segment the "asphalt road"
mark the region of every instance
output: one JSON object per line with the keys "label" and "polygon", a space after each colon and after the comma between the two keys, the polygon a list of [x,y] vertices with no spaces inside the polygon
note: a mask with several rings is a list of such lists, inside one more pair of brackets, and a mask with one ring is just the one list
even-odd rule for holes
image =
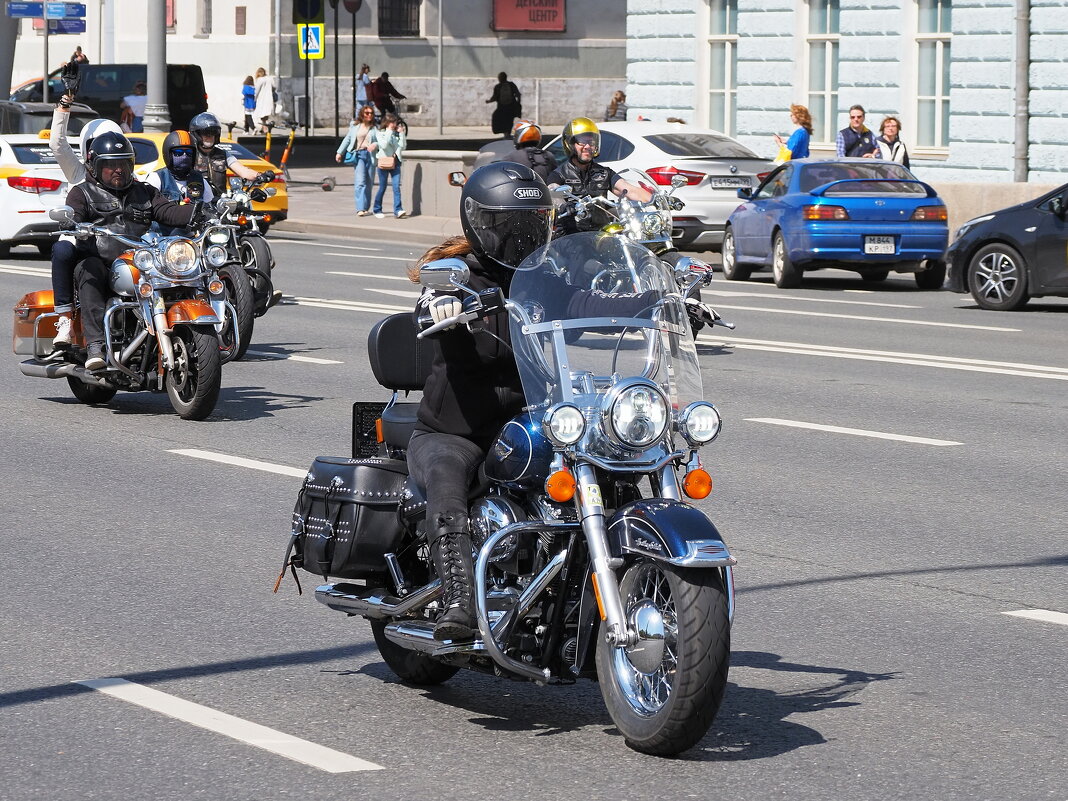
{"label": "asphalt road", "polygon": [[[1068,699],[1062,678],[1068,652],[1068,539],[1065,535],[1068,409],[1068,301],[1035,302],[1025,313],[982,313],[966,297],[919,291],[903,276],[872,287],[846,272],[815,273],[800,290],[776,290],[765,276],[744,285],[718,281],[706,295],[738,329],[701,335],[705,393],[725,414],[725,432],[704,454],[717,486],[705,505],[740,560],[730,682],[722,711],[703,742],[679,759],[663,760],[631,752],[615,730],[594,683],[544,688],[465,672],[429,691],[400,684],[382,663],[365,622],[329,611],[287,581],[272,595],[302,472],[316,455],[348,453],[350,401],[385,399],[365,363],[365,334],[382,313],[410,307],[416,291],[402,276],[416,249],[402,244],[272,235],[285,302],[258,321],[249,359],[226,367],[218,410],[208,422],[182,422],[161,395],[120,395],[105,408],[80,406],[63,383],[23,377],[12,354],[0,374],[3,516],[6,532],[0,598],[0,799],[530,798],[1053,799],[1068,799]],[[48,282],[48,263],[20,248],[0,265],[5,307]],[[324,770],[276,753],[285,734],[329,749]],[[137,704],[73,682],[121,677],[117,691],[157,692]],[[220,713],[266,728],[245,733],[260,747],[216,732]]]}

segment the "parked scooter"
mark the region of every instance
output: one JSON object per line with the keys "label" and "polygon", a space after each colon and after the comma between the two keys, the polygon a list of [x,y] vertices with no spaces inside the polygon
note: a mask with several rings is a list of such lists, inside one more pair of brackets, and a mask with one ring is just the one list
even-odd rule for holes
{"label": "parked scooter", "polygon": [[228,229],[210,226],[195,238],[147,233],[142,239],[130,238],[100,226],[74,222],[72,208],[65,206],[51,210],[49,215],[76,236],[111,237],[128,248],[111,263],[109,281],[112,292],[104,314],[106,368],[90,372],[85,368],[86,350],[79,310],[73,313],[71,348],[57,352],[52,347],[56,318],[51,290],[27,293],[15,307],[13,346],[16,354],[32,356],[19,364],[22,374],[43,378],[66,378],[75,397],[87,404],[107,403],[119,391],[166,392],[176,413],[184,419],[202,420],[213,412],[221,387],[221,346],[233,333],[236,311],[226,299],[225,286],[216,271],[227,263]]}
{"label": "parked scooter", "polygon": [[[415,425],[414,404],[396,403],[397,391],[422,388],[436,345],[417,337],[412,314],[385,317],[370,333],[369,358],[378,383],[396,392],[387,407],[365,403],[354,406],[353,453],[371,458],[315,460],[301,488],[282,576],[299,568],[330,579],[315,590],[316,599],[334,610],[367,618],[383,660],[403,681],[438,685],[463,668],[545,685],[597,679],[609,713],[629,746],[645,753],[674,756],[702,739],[721,702],[726,687],[734,596],[731,555],[721,535],[703,512],[683,498],[704,499],[712,489],[698,452],[720,433],[721,415],[703,396],[695,346],[675,276],[659,258],[626,238],[587,233],[564,238],[532,254],[514,274],[506,301],[496,289],[479,294],[467,288],[468,266],[456,258],[430,262],[419,273],[424,287],[466,294],[463,313],[427,328],[426,335],[460,323],[472,328],[486,315],[505,312],[528,409],[503,427],[471,491],[470,517],[476,550],[475,593],[478,639],[439,642],[432,636],[443,590],[429,559],[424,491],[409,480],[404,448]],[[545,283],[573,263],[572,286],[591,288],[606,275],[625,293],[649,293],[650,305],[630,318],[572,318],[545,301]]]}

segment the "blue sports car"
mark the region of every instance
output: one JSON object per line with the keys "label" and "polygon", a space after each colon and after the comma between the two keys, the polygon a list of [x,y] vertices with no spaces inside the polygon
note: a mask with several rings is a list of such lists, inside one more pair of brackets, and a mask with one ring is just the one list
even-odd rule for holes
{"label": "blue sports car", "polygon": [[891,271],[913,273],[920,289],[939,289],[947,274],[944,256],[948,242],[947,209],[932,187],[920,181],[900,163],[858,158],[833,160],[803,159],[784,163],[766,177],[756,190],[740,189],[737,194],[744,202],[729,217],[722,245],[723,274],[727,280],[748,280],[752,272],[770,265],[776,287],[799,287],[804,271],[828,267],[858,271],[865,281],[882,281]]}

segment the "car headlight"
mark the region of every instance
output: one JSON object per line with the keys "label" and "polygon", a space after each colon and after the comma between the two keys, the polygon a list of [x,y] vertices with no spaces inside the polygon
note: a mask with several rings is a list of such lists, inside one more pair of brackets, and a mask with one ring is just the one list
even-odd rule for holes
{"label": "car headlight", "polygon": [[646,448],[662,438],[666,430],[668,419],[668,404],[661,392],[651,383],[640,382],[628,385],[605,397],[609,405],[605,418],[608,434],[621,443],[632,448]]}
{"label": "car headlight", "polygon": [[153,268],[155,264],[152,251],[146,248],[135,250],[133,258],[134,264],[141,272],[146,272]]}
{"label": "car headlight", "polygon": [[569,404],[558,404],[547,411],[543,419],[543,425],[545,433],[556,445],[563,446],[573,445],[581,439],[585,429],[585,419],[580,409],[576,406]]}
{"label": "car headlight", "polygon": [[216,268],[220,267],[225,264],[228,258],[227,250],[223,247],[219,245],[210,245],[205,252],[205,258],[207,262],[211,267]]}
{"label": "car headlight", "polygon": [[954,238],[957,239],[961,238],[964,234],[974,226],[980,223],[993,219],[994,215],[993,214],[989,214],[965,222],[957,231]]}
{"label": "car headlight", "polygon": [[689,404],[679,417],[679,431],[688,442],[695,447],[709,443],[717,437],[721,429],[722,420],[718,410],[710,403],[706,401],[700,401]]}
{"label": "car headlight", "polygon": [[195,270],[197,266],[197,251],[192,243],[184,239],[175,239],[166,245],[163,253],[162,266],[162,271],[172,277],[183,277]]}

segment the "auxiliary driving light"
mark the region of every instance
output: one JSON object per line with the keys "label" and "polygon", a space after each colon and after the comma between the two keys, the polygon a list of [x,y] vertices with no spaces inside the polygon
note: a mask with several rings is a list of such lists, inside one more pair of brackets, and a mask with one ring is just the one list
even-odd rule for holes
{"label": "auxiliary driving light", "polygon": [[558,446],[566,446],[573,445],[581,439],[585,430],[585,419],[580,409],[572,404],[559,404],[549,409],[543,419],[544,430],[551,440]]}
{"label": "auxiliary driving light", "polygon": [[698,401],[688,405],[679,417],[679,428],[680,432],[690,445],[697,446],[707,444],[717,437],[721,429],[722,420],[718,410],[710,403],[706,401]]}

